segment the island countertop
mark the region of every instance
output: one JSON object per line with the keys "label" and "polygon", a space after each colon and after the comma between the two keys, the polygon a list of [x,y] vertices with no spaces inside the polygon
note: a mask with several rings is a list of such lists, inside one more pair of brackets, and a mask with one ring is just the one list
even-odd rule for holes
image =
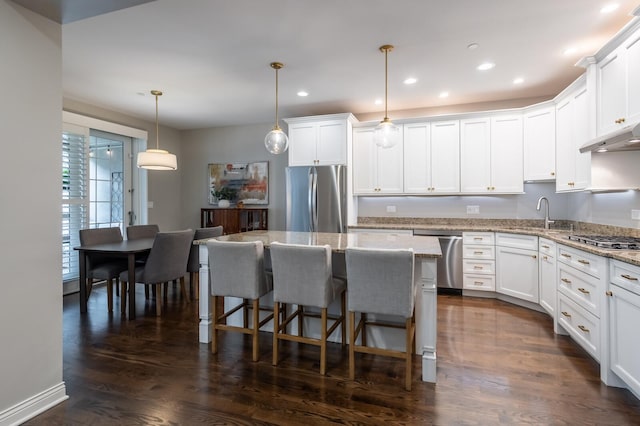
{"label": "island countertop", "polygon": [[[273,242],[308,245],[329,245],[334,252],[344,252],[347,247],[354,248],[401,249],[412,248],[416,257],[427,258],[437,258],[442,256],[440,245],[437,238],[397,234],[373,233],[334,233],[271,231],[257,230],[219,237],[215,238],[222,241],[237,241],[241,242],[254,241],[262,241],[266,248]],[[196,240],[194,244],[205,244],[207,240]]]}

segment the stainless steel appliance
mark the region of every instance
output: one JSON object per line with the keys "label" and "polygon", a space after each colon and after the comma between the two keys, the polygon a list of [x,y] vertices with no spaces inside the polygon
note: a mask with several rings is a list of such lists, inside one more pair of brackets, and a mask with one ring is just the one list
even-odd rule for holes
{"label": "stainless steel appliance", "polygon": [[462,246],[462,232],[433,230],[414,230],[414,235],[419,236],[429,236],[438,238],[441,247],[442,257],[437,260],[437,284],[438,288],[462,290],[463,286],[463,278],[462,261],[463,257]]}
{"label": "stainless steel appliance", "polygon": [[346,220],[347,216],[346,205],[346,166],[340,165],[314,166],[287,167],[286,172],[286,229],[290,231],[347,233]]}
{"label": "stainless steel appliance", "polygon": [[640,238],[620,236],[585,235],[569,235],[568,239],[601,248],[607,249],[630,250],[640,250]]}

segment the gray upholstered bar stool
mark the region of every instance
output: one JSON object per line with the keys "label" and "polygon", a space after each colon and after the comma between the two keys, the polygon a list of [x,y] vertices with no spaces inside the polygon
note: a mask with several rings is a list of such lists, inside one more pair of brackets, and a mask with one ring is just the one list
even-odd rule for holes
{"label": "gray upholstered bar stool", "polygon": [[[331,249],[329,245],[319,246],[313,246],[290,244],[284,244],[273,242],[270,247],[273,272],[274,300],[273,361],[274,366],[278,364],[279,352],[278,340],[286,340],[320,346],[320,374],[325,375],[326,371],[326,359],[327,339],[340,325],[342,333],[342,345],[346,345],[346,300],[345,296],[346,284],[345,279],[334,279],[332,274]],[[305,316],[321,317],[321,338],[304,337],[303,328]],[[341,297],[341,315],[328,315],[328,307],[337,297]],[[281,320],[281,309],[283,304],[292,304],[297,305],[296,310]],[[298,335],[287,334],[287,327],[292,320],[298,318]],[[305,311],[305,307],[313,307],[320,308],[320,314]],[[328,328],[328,319],[332,319],[333,323]]]}
{"label": "gray upholstered bar stool", "polygon": [[[192,245],[187,266],[187,271],[190,275],[190,296],[198,300],[199,298],[199,271],[200,267],[199,254],[199,245]],[[217,227],[199,228],[195,230],[194,240],[199,240],[213,238],[223,235],[223,226],[215,226]]]}
{"label": "gray upholstered bar stool", "polygon": [[[273,290],[265,278],[264,261],[264,249],[262,241],[250,242],[235,242],[211,240],[206,243],[208,251],[209,263],[209,274],[211,282],[212,334],[212,353],[217,353],[219,344],[218,334],[219,330],[239,332],[252,335],[253,355],[253,361],[259,361],[259,345],[258,341],[259,329],[272,318],[271,312],[260,321],[260,310],[268,310],[260,307],[260,298]],[[220,312],[219,298],[227,296],[241,298],[243,302],[225,312],[224,308]],[[226,324],[227,318],[241,309],[243,310],[243,327]],[[252,327],[248,323],[248,308],[252,308]]]}
{"label": "gray upholstered bar stool", "polygon": [[[349,371],[351,380],[355,379],[355,352],[382,355],[405,359],[405,389],[411,390],[412,357],[415,340],[415,318],[414,313],[415,297],[414,274],[414,254],[412,250],[389,250],[346,248],[346,264],[349,281],[348,301],[349,311]],[[405,329],[405,351],[385,349],[367,346],[366,337],[368,325]],[[382,315],[398,316],[404,320],[404,325],[380,320],[368,321],[367,313]],[[361,313],[356,327],[355,312]],[[356,343],[360,336],[360,344]]]}

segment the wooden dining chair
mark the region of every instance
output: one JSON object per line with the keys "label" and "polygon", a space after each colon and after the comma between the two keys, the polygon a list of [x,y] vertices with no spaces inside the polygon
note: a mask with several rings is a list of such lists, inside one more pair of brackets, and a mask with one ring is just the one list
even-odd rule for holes
{"label": "wooden dining chair", "polygon": [[[87,294],[90,294],[94,280],[105,280],[107,284],[107,289],[108,311],[113,312],[113,281],[116,280],[116,290],[119,282],[119,274],[123,271],[127,271],[127,263],[126,258],[122,260],[96,254],[91,254],[87,260],[87,283],[80,283],[80,285],[86,285],[88,288]],[[79,231],[79,236],[80,244],[85,246],[109,243],[117,243],[123,241],[122,233],[119,227],[112,227],[108,228],[100,228],[84,229]],[[122,283],[121,312],[125,314],[126,302],[126,292]]]}
{"label": "wooden dining chair", "polygon": [[[187,272],[189,273],[190,289],[190,293],[191,297],[198,301],[199,297],[199,271],[200,267],[199,250],[199,245],[192,245],[191,248],[187,265]],[[218,237],[223,235],[223,227],[220,226],[213,227],[199,228],[195,230],[194,241]]]}
{"label": "wooden dining chair", "polygon": [[[250,242],[236,242],[211,240],[206,243],[208,251],[211,285],[212,327],[212,353],[217,353],[219,344],[218,331],[233,331],[251,335],[253,351],[252,357],[254,362],[259,360],[259,345],[258,338],[260,328],[272,319],[271,308],[268,315],[260,320],[260,312],[264,310],[260,305],[260,298],[271,292],[272,288],[265,276],[264,263],[264,250],[262,241]],[[234,313],[242,309],[243,323],[242,327],[227,324],[227,318]],[[225,310],[224,305],[224,297],[234,297],[239,298],[243,301],[231,309]],[[251,328],[249,325],[248,315],[249,308],[252,312]]]}
{"label": "wooden dining chair", "polygon": [[[149,253],[147,260],[144,264],[136,266],[135,271],[136,283],[140,283],[146,286],[154,286],[156,290],[156,315],[161,316],[162,294],[162,284],[175,280],[180,280],[181,287],[183,298],[188,299],[186,292],[185,277],[185,273],[190,250],[193,239],[194,231],[190,229],[171,232],[160,232],[156,234],[153,245]],[[120,274],[120,280],[124,282],[128,281],[128,272],[125,271]]]}
{"label": "wooden dining chair", "polygon": [[[415,297],[414,274],[414,254],[412,250],[347,248],[345,253],[347,273],[349,280],[348,302],[349,310],[349,373],[351,380],[355,379],[355,352],[401,358],[405,360],[405,390],[411,390],[411,376],[415,339],[415,317],[414,313]],[[367,345],[367,326],[378,326],[405,329],[405,350],[376,348]],[[375,322],[369,320],[367,314],[388,315],[390,320],[375,318]],[[390,322],[394,315],[403,322]],[[360,318],[356,324],[356,312],[360,313]]]}
{"label": "wooden dining chair", "polygon": [[[279,340],[285,340],[320,346],[320,375],[326,375],[327,338],[341,325],[342,346],[346,345],[346,301],[345,297],[346,283],[344,279],[333,278],[332,269],[332,257],[330,245],[314,246],[291,244],[283,244],[275,242],[270,245],[273,276],[274,302],[273,349],[273,365],[277,366],[279,359]],[[307,317],[321,318],[320,338],[304,336],[304,320]],[[328,307],[337,297],[341,299],[341,315],[328,315]],[[281,309],[285,308],[286,304],[296,305],[295,311],[281,320]],[[297,318],[297,335],[289,334],[288,325]],[[306,310],[310,307],[320,308],[320,314]],[[332,320],[330,327],[328,320]]]}

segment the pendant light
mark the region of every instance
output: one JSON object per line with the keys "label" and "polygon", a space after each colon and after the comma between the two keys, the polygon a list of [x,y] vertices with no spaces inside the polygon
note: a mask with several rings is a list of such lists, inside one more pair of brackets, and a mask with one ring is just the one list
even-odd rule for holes
{"label": "pendant light", "polygon": [[273,128],[266,136],[264,140],[265,147],[267,151],[273,154],[280,154],[285,152],[288,147],[288,137],[284,131],[278,126],[278,70],[284,67],[283,63],[274,62],[269,65],[276,71],[276,80],[275,91],[276,95],[275,100],[275,124]]}
{"label": "pendant light", "polygon": [[383,45],[378,49],[385,54],[385,115],[383,119],[374,130],[374,140],[377,145],[383,148],[390,148],[394,146],[398,143],[400,136],[400,128],[392,123],[388,116],[388,106],[387,102],[388,94],[388,52],[393,50],[394,46],[390,45]]}
{"label": "pendant light", "polygon": [[138,153],[137,160],[137,167],[152,170],[177,170],[177,159],[175,155],[168,152],[168,151],[159,149],[159,135],[158,112],[158,97],[164,94],[158,90],[152,90],[151,94],[155,96],[156,106],[156,149],[148,149],[144,152]]}

